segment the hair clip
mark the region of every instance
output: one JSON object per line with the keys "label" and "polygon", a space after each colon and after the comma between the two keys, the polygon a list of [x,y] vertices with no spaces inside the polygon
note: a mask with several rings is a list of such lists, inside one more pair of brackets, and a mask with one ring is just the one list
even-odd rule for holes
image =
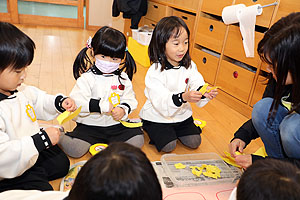
{"label": "hair clip", "polygon": [[92,37],[90,35],[87,41],[87,45],[86,43],[87,48],[91,49],[92,48],[91,44],[92,40]]}
{"label": "hair clip", "polygon": [[128,51],[128,47],[126,47],[125,51]]}

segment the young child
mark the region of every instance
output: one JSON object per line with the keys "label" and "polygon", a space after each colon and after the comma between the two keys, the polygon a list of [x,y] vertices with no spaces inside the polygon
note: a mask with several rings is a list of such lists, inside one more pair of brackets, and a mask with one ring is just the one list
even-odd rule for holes
{"label": "young child", "polygon": [[262,60],[268,64],[270,73],[273,77],[269,81],[262,99],[254,105],[252,113],[252,119],[248,120],[235,134],[229,146],[230,152],[236,158],[236,162],[245,168],[251,165],[253,161],[263,158],[252,155],[242,155],[236,156],[234,152],[238,150],[242,152],[245,147],[254,139],[261,137],[269,157],[287,160],[296,163],[300,169],[300,91],[300,58],[298,54],[300,50],[300,12],[296,13],[292,13],[276,22],[265,34],[263,38],[258,45],[258,52]]}
{"label": "young child", "polygon": [[72,99],[63,97],[62,95],[50,95],[32,86],[27,86],[22,84],[26,76],[26,69],[31,63],[33,59],[35,46],[34,42],[25,34],[12,24],[0,22],[0,123],[0,192],[13,189],[25,189],[52,190],[52,186],[47,182],[67,175],[69,167],[69,161],[67,157],[56,144],[59,142],[60,130],[54,127],[44,129],[40,129],[39,125],[37,120],[52,120],[65,110],[72,111],[76,110],[76,105]]}
{"label": "young child", "polygon": [[[137,106],[137,101],[132,86],[131,79],[136,70],[136,65],[131,55],[126,48],[126,39],[122,32],[106,26],[98,30],[85,48],[81,50],[76,59],[73,67],[74,77],[78,78],[76,84],[70,94],[78,106],[82,106],[81,112],[76,119],[77,125],[73,131],[63,136],[60,143],[66,153],[70,156],[75,158],[80,157],[86,153],[91,145],[98,143],[109,143],[113,141],[119,141],[126,142],[138,147],[142,147],[144,140],[143,132],[140,127],[136,128],[129,128],[122,125],[119,120],[127,120],[129,115]],[[109,99],[114,93],[119,95],[119,104],[114,107]],[[89,48],[96,62],[91,61],[87,54]]]}
{"label": "young child", "polygon": [[297,167],[290,163],[274,159],[267,159],[265,160],[261,160],[256,162],[252,165],[243,173],[239,182],[237,186],[233,191],[229,199],[230,200],[263,200],[267,199],[278,200],[298,200],[300,192],[300,171]]}
{"label": "young child", "polygon": [[190,33],[188,28],[184,21],[178,17],[170,16],[160,20],[155,27],[149,47],[149,56],[152,64],[147,73],[145,79],[145,95],[147,100],[140,112],[140,116],[143,120],[143,128],[148,134],[152,143],[155,144],[158,151],[170,152],[175,149],[177,137],[185,146],[192,148],[197,148],[201,142],[201,129],[194,124],[192,116],[192,111],[190,103],[195,103],[200,107],[204,106],[211,99],[217,95],[217,90],[213,90],[208,93],[202,94],[198,91],[205,83],[202,76],[198,71],[194,62],[192,62],[189,53],[189,41]]}
{"label": "young child", "polygon": [[46,192],[36,191],[13,190],[0,193],[0,199],[11,200],[20,199],[41,200],[59,200],[63,199],[68,200],[90,200],[97,199],[109,200],[107,199],[120,200],[162,200],[162,190],[156,174],[151,163],[146,156],[140,149],[125,143],[112,143],[108,147],[91,158],[80,170],[76,178],[73,186],[69,194],[67,192],[49,191]]}

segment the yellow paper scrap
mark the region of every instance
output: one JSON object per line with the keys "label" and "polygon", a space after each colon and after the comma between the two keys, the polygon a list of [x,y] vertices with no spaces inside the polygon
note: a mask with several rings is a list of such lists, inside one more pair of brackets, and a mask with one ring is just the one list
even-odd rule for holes
{"label": "yellow paper scrap", "polygon": [[194,119],[194,124],[202,129],[206,126],[207,122],[203,120],[198,119]]}
{"label": "yellow paper scrap", "polygon": [[63,124],[68,121],[72,119],[77,116],[80,112],[82,107],[81,106],[73,112],[66,111],[62,113],[57,117],[57,122],[58,120],[59,124]]}
{"label": "yellow paper scrap", "polygon": [[207,91],[208,83],[206,83],[201,87],[202,88],[198,91],[201,92],[202,95]]}
{"label": "yellow paper scrap", "polygon": [[266,150],[265,152],[265,147],[263,147],[265,146],[261,147],[254,153],[252,154],[254,155],[263,156],[261,157],[266,157],[267,155]]}
{"label": "yellow paper scrap", "polygon": [[[202,164],[201,167],[195,166],[190,166],[191,170],[192,168],[192,173],[198,177],[202,174],[205,176],[216,179],[219,178],[221,178],[221,174],[220,176],[221,171],[217,166],[211,165]],[[203,173],[203,170],[207,170],[205,171]]]}
{"label": "yellow paper scrap", "polygon": [[174,168],[179,169],[183,169],[187,167],[183,164],[181,163],[177,163],[173,165],[176,167]]}
{"label": "yellow paper scrap", "polygon": [[141,122],[131,122],[121,121],[120,119],[121,124],[126,127],[131,128],[142,127],[143,123]]}

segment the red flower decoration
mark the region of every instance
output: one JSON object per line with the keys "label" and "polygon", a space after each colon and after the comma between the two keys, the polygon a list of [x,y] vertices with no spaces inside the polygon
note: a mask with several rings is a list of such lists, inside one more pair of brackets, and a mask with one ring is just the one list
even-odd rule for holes
{"label": "red flower decoration", "polygon": [[117,87],[121,90],[124,90],[125,88],[125,86],[121,84],[122,85],[120,85]]}
{"label": "red flower decoration", "polygon": [[186,78],[185,83],[188,84],[189,78]]}
{"label": "red flower decoration", "polygon": [[118,88],[117,85],[113,85],[112,84],[111,89],[116,90]]}

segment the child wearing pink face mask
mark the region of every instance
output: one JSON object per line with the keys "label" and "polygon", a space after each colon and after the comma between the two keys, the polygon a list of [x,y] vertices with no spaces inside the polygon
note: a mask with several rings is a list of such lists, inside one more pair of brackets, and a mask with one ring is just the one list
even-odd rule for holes
{"label": "child wearing pink face mask", "polygon": [[[136,72],[136,65],[131,55],[126,48],[126,39],[123,33],[115,29],[106,26],[101,28],[95,33],[94,37],[89,39],[87,46],[81,50],[76,59],[73,66],[73,74],[77,82],[70,94],[75,101],[78,107],[82,106],[81,112],[75,120],[77,125],[73,131],[62,136],[60,144],[64,151],[70,156],[76,158],[83,156],[88,151],[90,146],[96,143],[108,143],[117,141],[126,142],[140,148],[144,142],[144,138],[143,133],[140,127],[134,128],[129,128],[122,125],[119,120],[126,121],[130,113],[137,108],[137,103],[131,82],[133,74]],[[113,101],[109,100],[112,94],[116,95]],[[90,51],[91,58],[90,58],[87,51]],[[114,100],[120,103],[117,105]]]}

